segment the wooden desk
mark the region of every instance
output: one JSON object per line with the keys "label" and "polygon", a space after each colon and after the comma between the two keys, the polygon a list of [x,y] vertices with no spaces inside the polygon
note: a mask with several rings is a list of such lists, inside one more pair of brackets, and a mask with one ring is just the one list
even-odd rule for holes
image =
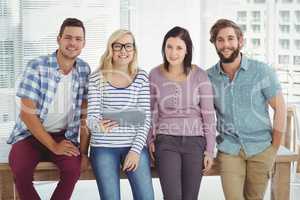
{"label": "wooden desk", "polygon": [[298,132],[297,134],[297,127],[296,129],[297,124],[295,123],[299,123],[296,116],[297,115],[296,110],[297,112],[297,107],[299,107],[299,105],[295,104],[290,104],[292,105],[288,105],[287,112],[287,126],[285,134],[283,134],[282,140],[281,144],[289,149],[294,152],[298,152],[297,171],[299,174],[300,172],[300,146],[299,142],[300,138],[298,138],[299,134]]}
{"label": "wooden desk", "polygon": [[[271,179],[271,200],[288,200],[290,192],[290,171],[291,163],[297,159],[297,154],[290,151],[284,147],[280,147],[276,160],[273,171]],[[14,188],[13,180],[11,172],[8,163],[8,159],[7,159],[10,148],[10,146],[6,144],[2,141],[0,141],[0,200],[9,200],[18,199],[16,192]],[[34,179],[36,181],[49,181],[58,180],[59,176],[58,171],[55,165],[50,162],[40,162],[35,170]],[[85,172],[80,175],[80,180],[94,180],[95,178],[91,168]],[[213,168],[207,176],[219,176],[218,164],[216,161]],[[152,169],[152,176],[157,177],[156,169]],[[122,174],[122,178],[125,178],[124,174]]]}

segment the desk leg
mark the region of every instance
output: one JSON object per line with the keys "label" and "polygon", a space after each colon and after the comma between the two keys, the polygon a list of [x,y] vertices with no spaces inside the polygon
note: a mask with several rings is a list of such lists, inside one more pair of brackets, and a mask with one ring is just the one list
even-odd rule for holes
{"label": "desk leg", "polygon": [[286,148],[291,149],[292,144],[291,143],[295,142],[291,140],[292,135],[291,135],[293,130],[292,127],[293,124],[292,123],[293,119],[292,121],[293,116],[292,113],[289,112],[287,116],[287,121],[286,123],[287,125],[285,134],[282,134],[281,140],[281,144],[286,147]]}
{"label": "desk leg", "polygon": [[11,173],[12,172],[6,171],[0,171],[0,200],[14,200],[14,186],[13,177]]}
{"label": "desk leg", "polygon": [[289,200],[290,198],[290,162],[285,162],[283,163],[275,163],[274,168],[274,170],[271,179],[271,200]]}
{"label": "desk leg", "polygon": [[[297,167],[296,172],[299,173],[300,173],[300,145],[297,145],[298,150],[298,154]],[[300,138],[299,137],[299,139],[300,139]]]}

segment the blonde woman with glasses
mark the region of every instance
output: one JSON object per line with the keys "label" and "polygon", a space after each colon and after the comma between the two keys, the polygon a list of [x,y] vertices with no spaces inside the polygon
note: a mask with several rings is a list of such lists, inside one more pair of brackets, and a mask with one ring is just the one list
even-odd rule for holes
{"label": "blonde woman with glasses", "polygon": [[[120,200],[120,170],[124,171],[128,178],[132,189],[133,198],[137,200],[153,200],[154,198],[148,151],[146,147],[146,140],[150,125],[150,91],[148,77],[147,73],[137,67],[137,51],[134,37],[132,33],[126,30],[116,30],[110,37],[107,44],[107,48],[101,59],[100,68],[90,76],[89,81],[88,106],[88,125],[91,132],[90,144],[91,148],[90,154],[92,166],[95,174],[101,200]],[[138,118],[139,123],[133,122],[128,119]]]}

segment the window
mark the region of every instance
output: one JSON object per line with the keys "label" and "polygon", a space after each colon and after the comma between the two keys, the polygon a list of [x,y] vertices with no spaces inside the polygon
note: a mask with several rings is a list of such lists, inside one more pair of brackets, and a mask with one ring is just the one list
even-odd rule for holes
{"label": "window", "polygon": [[6,113],[2,115],[3,117],[3,122],[8,122],[9,121],[9,117],[7,113]]}
{"label": "window", "polygon": [[290,12],[288,11],[279,11],[280,20],[283,22],[289,22],[290,20]]}
{"label": "window", "polygon": [[255,39],[251,39],[252,47],[255,48],[259,48],[261,44],[261,43],[260,39],[254,38]]}
{"label": "window", "polygon": [[300,56],[294,56],[294,59],[293,64],[296,65],[300,65]]}
{"label": "window", "polygon": [[279,42],[279,46],[280,44],[281,49],[289,49],[290,47],[290,41],[287,39],[280,39]]}
{"label": "window", "polygon": [[261,19],[261,15],[260,11],[252,11],[252,16],[253,22],[259,22]]}
{"label": "window", "polygon": [[297,34],[300,34],[300,25],[295,25],[295,30]]}
{"label": "window", "polygon": [[[300,68],[300,0],[286,0],[262,1],[250,0],[248,1],[244,1],[245,7],[241,6],[240,10],[248,14],[247,19],[243,22],[237,22],[241,25],[245,25],[246,29],[245,34],[248,38],[248,44],[244,49],[245,55],[250,55],[257,59],[265,54],[265,62],[273,62],[273,56],[275,56],[275,61],[274,68],[281,70],[286,70],[292,73],[295,69],[299,72]],[[285,82],[293,83],[297,82],[299,88],[286,91],[288,97],[298,94],[294,98],[300,101],[300,71],[299,76],[291,78],[290,76],[286,78]],[[241,17],[247,14],[237,13],[240,19]],[[296,69],[293,65],[297,65]],[[287,99],[285,100],[289,101],[292,99]],[[258,4],[263,3],[265,4]]]}
{"label": "window", "polygon": [[296,40],[294,41],[295,45],[295,49],[300,50],[300,40]]}
{"label": "window", "polygon": [[0,3],[0,17],[3,17],[8,16],[8,0],[1,0]]}
{"label": "window", "polygon": [[240,22],[246,22],[247,18],[247,12],[245,11],[238,11],[237,16],[237,21]]}
{"label": "window", "polygon": [[243,25],[239,25],[239,26],[241,29],[244,34],[247,30],[247,29],[245,24],[241,24]]}
{"label": "window", "polygon": [[[80,57],[87,61],[93,70],[98,66],[99,59],[106,45],[106,40],[113,31],[121,27],[128,29],[131,21],[129,9],[129,4],[130,0],[116,0],[112,1],[106,0],[92,0],[78,1],[40,0],[0,0],[0,93],[1,98],[0,107],[0,126],[2,127],[1,121],[14,123],[16,110],[15,97],[16,80],[19,80],[25,66],[29,60],[39,56],[51,53],[57,48],[56,37],[60,26],[63,20],[68,17],[75,17],[82,20],[86,29],[86,45]],[[3,98],[10,95],[11,99],[4,101]]]}
{"label": "window", "polygon": [[278,63],[281,64],[289,64],[289,55],[279,55],[278,58]]}
{"label": "window", "polygon": [[244,37],[243,44],[244,48],[248,48],[247,47],[248,40],[245,38]]}
{"label": "window", "polygon": [[259,25],[252,25],[252,31],[255,33],[260,33],[261,31],[261,26]]}
{"label": "window", "polygon": [[294,1],[292,0],[282,0],[282,3],[292,3]]}
{"label": "window", "polygon": [[14,50],[15,42],[10,40],[10,39],[5,40],[7,41],[0,40],[0,67],[1,65],[0,72],[0,88],[14,88],[15,86],[15,71],[16,73],[15,65],[17,64],[15,59],[14,58],[14,54],[15,56]]}
{"label": "window", "polygon": [[300,23],[300,10],[296,10],[298,11],[295,11],[296,22],[299,23]]}
{"label": "window", "polygon": [[130,0],[120,0],[120,22],[121,28],[130,29],[130,23],[131,13],[129,9],[130,7]]}
{"label": "window", "polygon": [[284,34],[286,34],[290,33],[290,26],[288,25],[279,25],[280,32]]}
{"label": "window", "polygon": [[254,0],[254,3],[265,3],[267,1],[265,0]]}

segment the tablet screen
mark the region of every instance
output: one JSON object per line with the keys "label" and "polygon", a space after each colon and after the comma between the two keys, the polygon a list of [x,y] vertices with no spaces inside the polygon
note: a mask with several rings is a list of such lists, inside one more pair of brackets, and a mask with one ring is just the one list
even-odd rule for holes
{"label": "tablet screen", "polygon": [[146,118],[145,113],[143,110],[133,109],[125,109],[118,111],[114,110],[104,111],[103,114],[103,119],[109,119],[115,121],[120,125],[118,126],[143,126]]}

